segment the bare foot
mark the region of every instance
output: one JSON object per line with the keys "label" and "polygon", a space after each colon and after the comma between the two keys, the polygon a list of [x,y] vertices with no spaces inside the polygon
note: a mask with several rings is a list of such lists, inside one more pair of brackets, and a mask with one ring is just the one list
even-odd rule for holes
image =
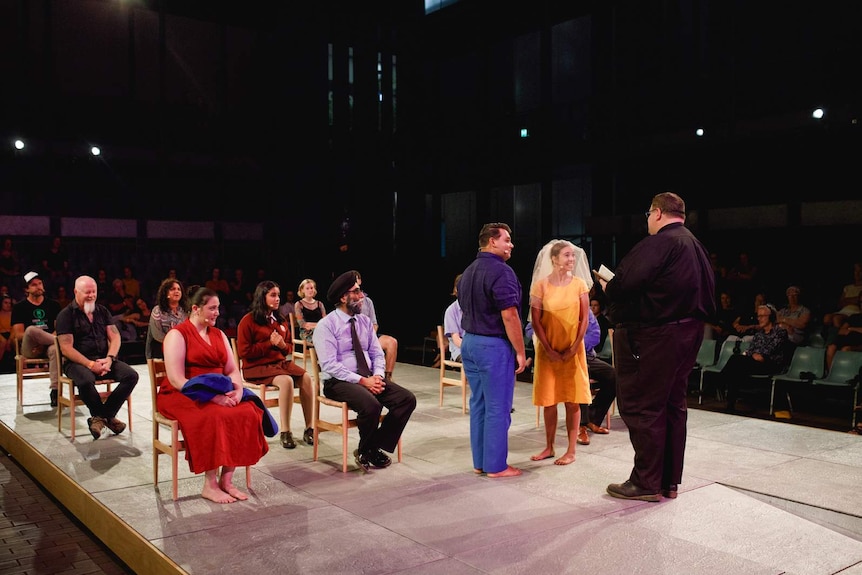
{"label": "bare foot", "polygon": [[530,459],[533,461],[539,461],[547,459],[554,457],[554,450],[545,448],[545,450],[536,455],[531,456]]}
{"label": "bare foot", "polygon": [[479,475],[484,474],[484,472],[483,470],[478,468],[474,468],[473,471],[475,474]]}
{"label": "bare foot", "polygon": [[232,484],[220,485],[221,489],[236,500],[244,501],[248,499],[248,496]]}
{"label": "bare foot", "polygon": [[561,457],[554,462],[555,465],[566,465],[570,464],[575,461],[575,454],[566,453]]}
{"label": "bare foot", "polygon": [[237,500],[228,493],[220,489],[211,488],[205,485],[201,494],[203,498],[210,500],[214,502],[223,504],[228,503],[232,503]]}
{"label": "bare foot", "polygon": [[492,478],[498,478],[513,477],[521,475],[521,470],[517,468],[511,466],[507,466],[507,468],[501,472],[491,473],[487,473],[487,477]]}

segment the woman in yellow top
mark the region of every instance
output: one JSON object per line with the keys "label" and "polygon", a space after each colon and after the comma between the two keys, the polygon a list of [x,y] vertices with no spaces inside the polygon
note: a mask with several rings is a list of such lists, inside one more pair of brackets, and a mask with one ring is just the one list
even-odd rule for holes
{"label": "woman in yellow top", "polygon": [[[544,419],[546,434],[546,449],[530,458],[536,461],[555,457],[554,446],[558,417],[557,404],[561,402],[565,404],[568,447],[564,455],[554,461],[556,465],[566,465],[575,461],[575,450],[580,418],[580,404],[590,404],[591,400],[588,371],[583,340],[588,323],[590,278],[584,251],[565,240],[553,240],[544,247],[537,258],[530,293],[531,320],[536,340],[533,386],[533,404],[544,407]],[[586,280],[574,273],[576,264]]]}

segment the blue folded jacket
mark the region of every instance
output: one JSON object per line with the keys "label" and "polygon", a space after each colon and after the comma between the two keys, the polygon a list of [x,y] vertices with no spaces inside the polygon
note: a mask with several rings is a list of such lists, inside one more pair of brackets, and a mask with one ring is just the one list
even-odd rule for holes
{"label": "blue folded jacket", "polygon": [[[234,389],[234,385],[229,376],[216,373],[204,373],[196,376],[188,380],[183,386],[182,393],[193,400],[201,402],[209,402],[215,395],[222,395]],[[243,389],[242,401],[252,401],[263,411],[262,425],[265,436],[274,438],[279,432],[278,425],[258,395],[247,389]]]}

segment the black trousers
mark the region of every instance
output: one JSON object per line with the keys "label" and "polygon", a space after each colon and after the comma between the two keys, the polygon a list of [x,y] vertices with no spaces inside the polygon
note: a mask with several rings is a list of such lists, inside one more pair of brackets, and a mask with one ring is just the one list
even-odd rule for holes
{"label": "black trousers", "polygon": [[635,455],[630,480],[639,487],[656,492],[667,486],[681,483],[687,431],[687,385],[704,334],[703,321],[688,321],[654,327],[626,328],[619,327],[615,330],[613,342],[614,363],[617,374],[617,402],[620,414],[628,429]]}
{"label": "black trousers", "polygon": [[758,361],[747,355],[738,354],[731,356],[719,374],[720,380],[720,384],[726,391],[727,410],[733,410],[738,396],[738,392],[740,385],[746,383],[751,375],[770,375],[776,372],[775,365],[769,361]]}
{"label": "black trousers", "polygon": [[581,405],[581,426],[585,426],[590,422],[601,427],[607,413],[616,396],[616,373],[614,367],[597,357],[587,354],[587,364],[589,377],[591,381],[591,388],[599,388],[590,406]]}
{"label": "black trousers", "polygon": [[[324,395],[331,399],[347,403],[349,407],[357,413],[357,425],[360,436],[359,449],[360,453],[371,452],[379,448],[391,453],[395,450],[402,433],[417,403],[415,395],[410,391],[387,379],[385,389],[379,395],[374,395],[366,388],[358,384],[334,379],[324,381]],[[384,406],[388,412],[381,424],[380,418]]]}
{"label": "black trousers", "polygon": [[103,403],[95,384],[96,374],[85,366],[72,362],[65,364],[65,372],[73,381],[77,389],[77,394],[85,403],[93,417],[99,416],[108,419],[115,417],[124,402],[132,392],[138,381],[138,372],[122,361],[114,361],[109,372],[98,379],[113,379],[119,382],[104,403]]}

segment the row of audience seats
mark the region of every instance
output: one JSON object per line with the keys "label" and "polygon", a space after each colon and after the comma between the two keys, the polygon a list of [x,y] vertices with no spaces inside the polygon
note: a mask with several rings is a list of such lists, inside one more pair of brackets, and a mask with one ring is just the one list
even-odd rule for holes
{"label": "row of audience seats", "polygon": [[[752,376],[752,379],[768,380],[771,385],[769,414],[774,414],[775,396],[776,390],[784,390],[791,412],[793,408],[792,404],[791,391],[797,391],[806,387],[823,391],[834,390],[852,397],[850,423],[852,428],[856,427],[858,398],[862,368],[862,351],[837,351],[831,369],[826,370],[825,357],[826,349],[822,347],[808,346],[799,346],[794,349],[787,371],[765,376]],[[720,372],[734,353],[741,353],[749,347],[750,343],[743,341],[723,341],[716,355],[716,341],[704,339],[696,360],[695,371],[699,371],[699,403],[703,402],[705,377],[709,374],[716,374]],[[722,391],[717,389],[717,395]]]}

